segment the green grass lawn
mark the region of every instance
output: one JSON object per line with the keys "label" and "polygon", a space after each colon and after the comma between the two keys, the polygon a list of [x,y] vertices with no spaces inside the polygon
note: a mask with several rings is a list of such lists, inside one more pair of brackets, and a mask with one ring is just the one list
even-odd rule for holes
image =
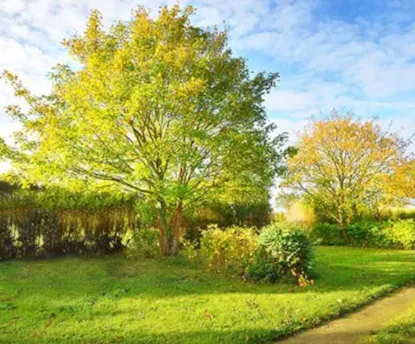
{"label": "green grass lawn", "polygon": [[139,260],[125,258],[121,256],[110,256],[99,258],[63,258],[39,261],[17,261],[0,263],[0,343],[238,343],[256,343],[267,342],[308,327],[357,307],[402,285],[415,282],[415,252],[352,248],[322,247],[317,250],[315,269],[319,275],[314,286],[300,288],[291,284],[257,285],[209,274],[169,261]]}
{"label": "green grass lawn", "polygon": [[367,344],[415,344],[415,303],[412,304],[407,312],[392,320],[390,324],[380,331],[374,335],[369,337],[364,343]]}

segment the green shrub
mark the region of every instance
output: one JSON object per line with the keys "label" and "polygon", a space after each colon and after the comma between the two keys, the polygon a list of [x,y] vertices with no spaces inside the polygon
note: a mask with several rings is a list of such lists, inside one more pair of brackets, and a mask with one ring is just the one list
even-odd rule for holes
{"label": "green shrub", "polygon": [[277,224],[273,224],[262,229],[258,239],[259,247],[253,260],[247,270],[247,278],[255,280],[263,280],[272,282],[284,276],[294,276],[300,280],[304,281],[311,272],[313,256],[312,246],[308,237],[304,230],[295,228],[284,228]]}
{"label": "green shrub", "polygon": [[385,229],[386,225],[387,224],[384,222],[364,221],[360,221],[348,225],[346,229],[351,240],[353,245],[357,246],[372,247],[392,247],[393,243],[389,235]]}
{"label": "green shrub", "polygon": [[199,241],[197,240],[191,240],[186,238],[182,238],[181,241],[181,248],[180,255],[187,259],[187,261],[194,263],[198,261],[200,257],[199,252]]}
{"label": "green shrub", "polygon": [[129,244],[129,249],[128,251],[129,255],[134,256],[146,258],[154,258],[160,255],[159,238],[159,231],[156,229],[142,229],[136,231],[133,235]]}
{"label": "green shrub", "polygon": [[274,258],[276,258],[281,268],[281,272],[286,273],[294,271],[296,274],[301,273],[307,273],[311,271],[311,264],[313,256],[312,246],[304,230],[292,228],[288,229],[282,228],[276,225],[271,225],[263,228],[259,237],[259,244]]}
{"label": "green shrub", "polygon": [[[406,220],[388,221],[379,222],[371,221],[360,221],[349,224],[346,229],[350,239],[350,244],[354,246],[389,248],[415,249],[415,220],[411,219]],[[345,245],[339,226],[332,224],[323,223],[313,226],[310,237],[314,240],[318,240],[320,243],[328,245]]]}
{"label": "green shrub", "polygon": [[197,262],[212,272],[238,276],[245,280],[257,281],[274,282],[285,276],[295,276],[301,285],[307,284],[307,277],[311,270],[311,263],[313,256],[310,242],[304,230],[290,226],[282,228],[281,225],[274,224],[264,228],[259,236],[253,228],[234,227],[222,229],[215,225],[202,232],[200,243],[183,240],[181,256],[186,258],[193,263]]}
{"label": "green shrub", "polygon": [[257,234],[253,228],[247,228],[233,227],[223,230],[215,226],[209,226],[207,230],[203,231],[200,243],[200,254],[204,264],[208,269],[217,273],[225,273],[234,275],[243,276],[247,267],[252,261],[258,246]]}
{"label": "green shrub", "polygon": [[401,220],[394,222],[390,223],[390,224],[386,229],[391,241],[397,246],[406,249],[415,249],[415,221],[411,219],[407,220]]}
{"label": "green shrub", "polygon": [[274,283],[280,279],[281,275],[280,266],[275,258],[273,258],[264,248],[260,248],[256,251],[251,263],[247,266],[245,275],[246,279],[256,282],[264,281],[265,282]]}
{"label": "green shrub", "polygon": [[313,226],[310,234],[310,238],[314,241],[317,241],[321,244],[326,245],[336,245],[341,246],[345,244],[344,238],[340,228],[338,225],[327,223],[318,223]]}

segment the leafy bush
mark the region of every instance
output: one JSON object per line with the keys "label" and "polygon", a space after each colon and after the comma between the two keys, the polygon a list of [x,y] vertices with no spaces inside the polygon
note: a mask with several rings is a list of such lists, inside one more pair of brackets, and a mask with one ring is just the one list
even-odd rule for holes
{"label": "leafy bush", "polygon": [[311,266],[313,255],[312,246],[305,232],[301,229],[291,228],[287,229],[277,225],[273,224],[262,229],[258,241],[260,246],[274,261],[276,263],[275,267],[278,274],[280,276],[292,275],[297,277],[301,276],[307,276],[311,271]]}
{"label": "leafy bush", "polygon": [[338,225],[327,223],[318,223],[313,226],[311,231],[310,236],[312,240],[317,241],[321,244],[326,245],[338,245],[340,246],[345,244],[343,236],[341,230]]}
{"label": "leafy bush", "polygon": [[156,229],[140,229],[134,233],[129,244],[128,255],[135,256],[145,258],[154,258],[160,255],[159,236],[159,231]]}
{"label": "leafy bush", "polygon": [[258,246],[257,234],[253,228],[247,228],[233,227],[223,230],[215,226],[209,226],[207,230],[203,231],[200,243],[200,254],[204,263],[209,270],[219,273],[226,273],[234,275],[243,276],[247,267],[252,261]]}
{"label": "leafy bush", "polygon": [[204,267],[213,272],[229,274],[240,277],[245,280],[274,282],[285,276],[294,276],[303,284],[307,282],[306,277],[311,272],[312,251],[309,239],[302,229],[287,227],[283,228],[275,224],[263,229],[259,236],[253,228],[246,228],[234,227],[222,229],[215,225],[202,232],[198,250],[198,243],[182,240],[182,256],[186,256],[190,261],[201,263]]}
{"label": "leafy bush", "polygon": [[[415,249],[415,220],[411,219],[406,220],[388,221],[379,222],[371,221],[360,221],[349,224],[346,229],[348,233],[351,242],[349,244],[356,246],[387,248],[392,248]],[[311,238],[314,240],[318,239],[320,243],[327,245],[345,245],[339,226],[332,224],[323,223],[313,226],[311,234]]]}
{"label": "leafy bush", "polygon": [[391,241],[396,245],[403,248],[408,249],[415,249],[415,221],[411,219],[407,220],[401,220],[391,223],[386,229]]}
{"label": "leafy bush", "polygon": [[349,225],[346,228],[353,245],[357,246],[372,247],[392,247],[393,243],[387,231],[385,230],[386,224],[385,222],[361,221],[360,222],[356,222]]}
{"label": "leafy bush", "polygon": [[267,282],[274,283],[280,279],[282,272],[278,263],[277,259],[267,252],[264,248],[260,247],[255,253],[252,263],[249,264],[246,269],[246,279],[256,282],[262,281]]}

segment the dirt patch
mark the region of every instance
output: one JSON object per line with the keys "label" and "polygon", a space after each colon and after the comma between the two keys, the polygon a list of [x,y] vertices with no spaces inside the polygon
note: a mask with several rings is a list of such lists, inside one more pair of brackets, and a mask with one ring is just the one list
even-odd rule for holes
{"label": "dirt patch", "polygon": [[415,288],[407,288],[396,294],[378,301],[361,310],[346,317],[329,322],[319,327],[303,332],[284,340],[277,342],[283,344],[352,344],[356,343],[366,336],[374,333],[382,328],[389,321],[394,317],[399,315],[405,311],[415,300]]}

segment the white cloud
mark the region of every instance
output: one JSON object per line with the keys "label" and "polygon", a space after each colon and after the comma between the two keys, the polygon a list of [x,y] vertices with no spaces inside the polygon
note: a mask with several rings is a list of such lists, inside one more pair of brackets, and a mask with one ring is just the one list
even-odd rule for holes
{"label": "white cloud", "polygon": [[0,0],[0,6],[3,12],[11,14],[13,14],[17,13],[21,11],[25,8],[25,4],[23,0],[19,0],[11,1],[2,0],[1,2]]}
{"label": "white cloud", "polygon": [[298,133],[302,130],[306,123],[307,123],[308,119],[303,118],[301,119],[294,119],[278,118],[272,120],[277,126],[277,132],[281,133],[282,132],[286,132],[290,134],[290,144],[292,144],[296,141],[296,137]]}
{"label": "white cloud", "polygon": [[266,96],[266,106],[270,111],[275,110],[301,110],[306,109],[315,104],[316,100],[312,93],[310,92],[287,91],[283,90],[279,91],[273,92]]}
{"label": "white cloud", "polygon": [[244,37],[237,43],[238,49],[248,51],[254,49],[261,53],[267,54],[276,58],[280,62],[301,64],[308,72],[314,72],[315,79],[321,78],[321,74],[334,74],[344,85],[353,85],[361,90],[363,95],[371,99],[390,99],[395,96],[410,91],[415,91],[415,31],[415,24],[406,29],[402,29],[398,20],[406,20],[404,16],[391,16],[385,19],[366,21],[362,19],[351,24],[336,20],[322,20],[315,16],[314,12],[319,5],[317,1],[303,1],[281,1],[275,9],[275,13],[262,25],[262,29]]}

